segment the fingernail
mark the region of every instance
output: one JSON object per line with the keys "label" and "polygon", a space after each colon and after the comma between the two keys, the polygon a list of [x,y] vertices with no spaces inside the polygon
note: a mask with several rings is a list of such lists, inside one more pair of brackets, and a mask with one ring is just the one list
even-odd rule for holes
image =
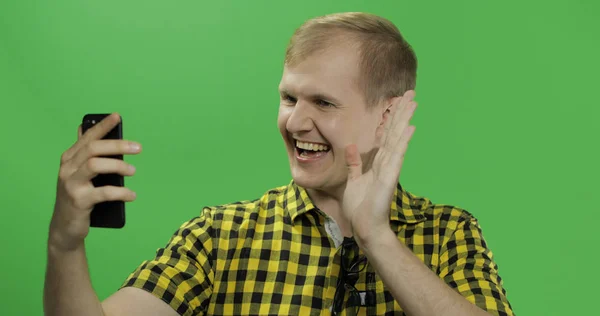
{"label": "fingernail", "polygon": [[130,143],[130,147],[132,151],[139,151],[140,149],[140,145],[136,143]]}
{"label": "fingernail", "polygon": [[128,167],[130,171],[131,172],[135,172],[136,168],[132,165],[128,165],[130,166]]}

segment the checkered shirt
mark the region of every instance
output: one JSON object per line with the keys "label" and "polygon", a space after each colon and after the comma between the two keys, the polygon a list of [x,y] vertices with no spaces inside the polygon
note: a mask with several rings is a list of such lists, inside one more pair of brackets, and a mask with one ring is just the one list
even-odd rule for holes
{"label": "checkered shirt", "polygon": [[[332,305],[340,268],[340,249],[325,228],[325,223],[330,219],[312,203],[305,189],[291,181],[289,185],[276,188],[265,193],[260,199],[204,208],[201,215],[186,222],[175,232],[165,247],[158,249],[153,259],[145,261],[131,273],[122,286],[140,288],[163,300],[181,315],[328,315]],[[468,211],[453,206],[434,204],[428,199],[410,194],[399,183],[390,210],[390,225],[400,240],[429,268],[447,284],[473,303],[488,311],[492,315],[514,315],[496,265],[477,221]],[[405,315],[371,265],[366,268],[361,272],[355,286],[359,292],[367,294],[366,306],[360,308],[360,315]]]}

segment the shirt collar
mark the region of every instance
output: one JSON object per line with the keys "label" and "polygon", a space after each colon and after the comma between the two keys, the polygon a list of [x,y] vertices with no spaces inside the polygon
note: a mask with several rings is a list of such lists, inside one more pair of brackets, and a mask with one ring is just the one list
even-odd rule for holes
{"label": "shirt collar", "polygon": [[399,221],[408,224],[415,224],[426,220],[423,210],[425,210],[429,205],[427,199],[418,199],[411,193],[403,189],[400,183],[398,183],[397,188],[394,193],[394,197],[391,204],[390,219],[392,221]]}
{"label": "shirt collar", "polygon": [[295,218],[309,211],[316,209],[306,190],[302,187],[299,186],[292,180],[284,191],[283,204],[283,208],[288,211],[290,215],[292,223],[294,222]]}
{"label": "shirt collar", "polygon": [[[390,213],[390,220],[402,222],[408,224],[415,224],[426,220],[423,210],[428,206],[427,202],[423,203],[418,203],[414,195],[403,189],[399,182],[393,196]],[[309,211],[317,209],[308,195],[307,190],[299,186],[292,180],[284,191],[283,202],[283,207],[290,215],[292,223],[299,216]]]}

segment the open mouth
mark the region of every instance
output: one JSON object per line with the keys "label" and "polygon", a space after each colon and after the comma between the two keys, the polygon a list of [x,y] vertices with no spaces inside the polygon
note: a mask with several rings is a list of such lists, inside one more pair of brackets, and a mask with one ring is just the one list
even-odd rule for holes
{"label": "open mouth", "polygon": [[329,145],[317,143],[302,142],[295,140],[295,146],[297,157],[303,160],[312,160],[317,159],[326,155],[331,149]]}

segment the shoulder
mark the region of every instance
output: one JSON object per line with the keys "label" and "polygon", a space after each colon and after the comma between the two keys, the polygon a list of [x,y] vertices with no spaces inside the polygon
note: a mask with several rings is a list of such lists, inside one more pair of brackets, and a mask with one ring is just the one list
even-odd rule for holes
{"label": "shoulder", "polygon": [[411,207],[421,213],[425,219],[424,221],[426,226],[433,226],[438,228],[442,231],[446,230],[452,232],[466,225],[470,225],[479,226],[478,221],[475,215],[470,211],[455,204],[451,204],[435,202],[430,198],[423,196],[419,196],[409,192],[405,192],[411,202]]}
{"label": "shoulder", "polygon": [[208,206],[204,206],[202,210],[202,215],[198,218],[207,218],[211,221],[213,225],[219,225],[225,222],[231,222],[234,224],[240,224],[245,221],[255,219],[259,216],[264,216],[268,214],[272,214],[275,209],[282,209],[281,204],[282,206],[283,199],[287,186],[280,186],[269,189],[261,196],[251,200],[241,200],[223,204]]}
{"label": "shoulder", "polygon": [[[412,229],[413,235],[420,236],[418,239],[427,244],[431,252],[443,253],[449,251],[456,253],[461,253],[478,251],[482,252],[487,251],[487,245],[480,225],[478,220],[472,212],[455,204],[437,203],[426,197],[406,193],[410,196],[411,208],[419,211],[415,212],[420,215],[420,222]],[[448,260],[448,258],[440,257],[439,260]],[[435,265],[436,260],[432,258]]]}
{"label": "shoulder", "polygon": [[218,240],[244,237],[260,223],[267,224],[274,221],[274,215],[283,214],[283,208],[280,207],[286,186],[273,188],[267,191],[261,196],[252,200],[243,200],[222,204],[203,207],[200,215],[192,218],[183,223],[174,234],[171,239],[170,243],[181,242],[187,240],[193,243],[200,242],[204,248],[209,249],[213,247]]}

